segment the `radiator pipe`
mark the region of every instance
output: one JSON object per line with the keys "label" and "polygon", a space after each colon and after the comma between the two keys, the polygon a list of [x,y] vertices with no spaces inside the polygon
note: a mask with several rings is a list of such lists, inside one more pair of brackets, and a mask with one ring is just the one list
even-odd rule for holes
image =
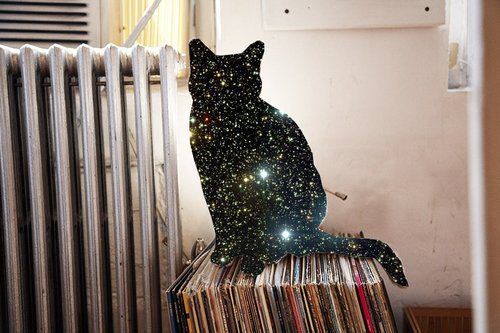
{"label": "radiator pipe", "polygon": [[[107,47],[111,47],[118,49],[120,54],[118,58],[124,76],[132,76],[132,48],[120,47],[113,44],[109,44],[106,48],[91,48],[94,52],[93,62],[95,70],[96,76],[105,76],[104,53]],[[38,54],[38,64],[39,74],[42,78],[50,76],[49,56],[49,50],[39,48],[28,44],[23,47],[28,47]],[[150,60],[150,64],[148,68],[149,75],[160,75],[159,52],[159,47],[144,47]],[[78,71],[77,66],[77,49],[72,49],[66,48],[67,54],[67,73],[71,76],[76,76]],[[2,48],[9,51],[11,55],[11,71],[14,76],[20,76],[21,70],[19,55],[21,50],[2,46]],[[174,59],[177,64],[175,73],[186,67],[186,55],[178,52],[171,48],[175,56]],[[79,48],[86,45],[82,44]],[[54,46],[60,46],[55,43]]]}

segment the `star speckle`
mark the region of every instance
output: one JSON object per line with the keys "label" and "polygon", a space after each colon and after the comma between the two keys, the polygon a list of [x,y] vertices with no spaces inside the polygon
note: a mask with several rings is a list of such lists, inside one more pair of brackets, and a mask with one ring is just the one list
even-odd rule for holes
{"label": "star speckle", "polygon": [[259,176],[263,179],[266,179],[269,175],[269,174],[265,169],[261,169],[259,172]]}
{"label": "star speckle", "polygon": [[281,234],[281,235],[284,240],[288,240],[289,239],[291,235],[290,231],[289,231],[285,229]]}

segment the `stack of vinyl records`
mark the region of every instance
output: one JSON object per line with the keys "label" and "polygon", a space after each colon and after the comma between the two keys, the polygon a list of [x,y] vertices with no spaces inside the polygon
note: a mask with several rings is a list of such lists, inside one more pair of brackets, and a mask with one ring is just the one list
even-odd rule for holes
{"label": "stack of vinyl records", "polygon": [[287,256],[275,264],[266,266],[263,272],[256,278],[240,273],[240,262],[236,259],[229,267],[220,267],[210,262],[210,255],[213,249],[212,244],[191,264],[167,291],[171,328],[172,332],[341,332],[397,332],[391,307],[383,282],[373,260],[362,258],[358,259],[328,254],[317,254],[300,257]]}

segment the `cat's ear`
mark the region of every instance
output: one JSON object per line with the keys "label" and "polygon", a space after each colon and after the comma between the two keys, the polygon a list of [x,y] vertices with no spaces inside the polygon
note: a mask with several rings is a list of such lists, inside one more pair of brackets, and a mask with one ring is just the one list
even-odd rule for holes
{"label": "cat's ear", "polygon": [[264,43],[261,41],[256,41],[247,47],[243,53],[248,56],[253,57],[251,58],[256,58],[259,60],[261,60],[263,56],[265,47],[264,48]]}
{"label": "cat's ear", "polygon": [[200,61],[198,60],[206,61],[210,59],[215,58],[215,54],[199,39],[194,39],[189,42],[189,51],[190,61],[193,62]]}

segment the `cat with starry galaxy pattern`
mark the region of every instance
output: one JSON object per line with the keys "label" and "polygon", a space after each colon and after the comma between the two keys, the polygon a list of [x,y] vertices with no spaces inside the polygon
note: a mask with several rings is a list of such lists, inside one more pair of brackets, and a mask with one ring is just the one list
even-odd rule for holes
{"label": "cat with starry galaxy pattern", "polygon": [[407,282],[399,259],[387,244],[373,239],[338,237],[327,234],[318,229],[326,214],[327,203],[320,177],[313,163],[313,156],[306,140],[296,123],[288,116],[259,98],[261,90],[260,67],[265,45],[260,41],[253,43],[243,53],[217,56],[197,38],[189,43],[190,66],[189,90],[193,99],[190,121],[190,142],[195,162],[199,173],[203,191],[214,225],[216,236],[216,246],[211,258],[214,263],[221,265],[230,264],[235,257],[241,256],[242,271],[255,276],[262,271],[265,263],[274,263],[287,254],[300,256],[312,253],[333,253],[347,256],[376,258],[395,282],[406,287]]}

